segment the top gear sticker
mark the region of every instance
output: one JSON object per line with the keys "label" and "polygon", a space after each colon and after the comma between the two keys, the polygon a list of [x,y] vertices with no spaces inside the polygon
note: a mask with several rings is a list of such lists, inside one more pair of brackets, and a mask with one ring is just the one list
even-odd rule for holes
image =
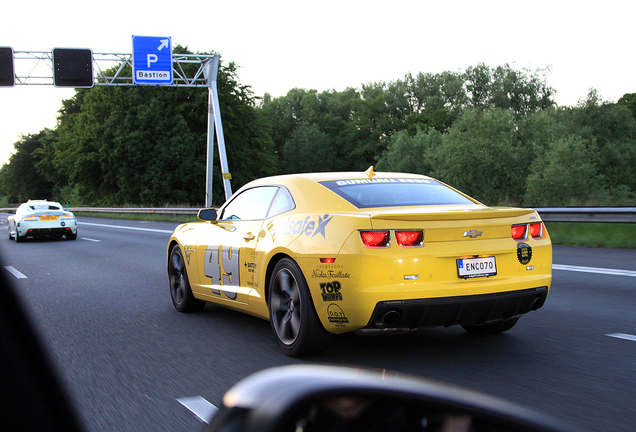
{"label": "top gear sticker", "polygon": [[527,244],[522,242],[517,245],[517,256],[518,260],[522,265],[526,265],[531,261],[532,257],[532,247]]}

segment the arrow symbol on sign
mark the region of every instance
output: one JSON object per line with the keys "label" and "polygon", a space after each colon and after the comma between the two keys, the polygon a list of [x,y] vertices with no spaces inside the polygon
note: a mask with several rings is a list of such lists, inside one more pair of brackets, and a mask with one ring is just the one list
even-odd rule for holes
{"label": "arrow symbol on sign", "polygon": [[160,52],[164,47],[167,48],[169,43],[169,39],[164,39],[162,40],[161,41],[161,45],[157,48]]}

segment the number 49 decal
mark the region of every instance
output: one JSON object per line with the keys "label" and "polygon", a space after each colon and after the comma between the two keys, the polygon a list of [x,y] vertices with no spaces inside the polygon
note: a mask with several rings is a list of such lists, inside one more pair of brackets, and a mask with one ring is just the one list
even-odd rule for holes
{"label": "number 49 decal", "polygon": [[[221,246],[209,245],[206,251],[204,261],[204,271],[206,276],[212,279],[212,285],[232,287],[240,287],[239,254],[240,248],[233,249],[232,246],[227,247]],[[237,290],[220,290],[216,288],[212,288],[212,293],[220,295],[222,291],[224,295],[233,300],[237,298]]]}

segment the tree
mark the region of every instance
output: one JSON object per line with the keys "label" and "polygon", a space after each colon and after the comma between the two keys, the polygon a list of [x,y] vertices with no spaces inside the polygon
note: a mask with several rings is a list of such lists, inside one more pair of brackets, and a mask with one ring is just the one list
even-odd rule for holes
{"label": "tree", "polygon": [[418,130],[416,134],[412,136],[406,131],[400,131],[391,137],[388,147],[379,160],[376,166],[376,171],[389,171],[413,173],[426,175],[430,175],[433,170],[432,156],[437,150],[442,140],[442,134],[434,128],[426,130]]}
{"label": "tree", "polygon": [[9,201],[15,203],[20,203],[30,199],[53,199],[53,192],[54,184],[46,179],[44,175],[38,170],[37,166],[40,160],[37,150],[42,148],[43,141],[50,130],[45,129],[36,134],[23,135],[20,140],[14,143],[15,153],[10,156],[8,163],[5,163],[0,170],[0,187],[4,196],[7,196]]}
{"label": "tree", "polygon": [[618,103],[622,105],[624,105],[629,109],[632,114],[632,115],[636,120],[636,93],[626,93],[619,99]]}
{"label": "tree", "polygon": [[580,135],[594,150],[594,162],[600,174],[604,175],[607,181],[607,186],[612,189],[625,185],[636,192],[636,122],[627,105],[622,103],[605,102],[595,89],[591,89],[586,98],[581,100],[577,107],[566,110],[567,116],[562,116],[561,121],[569,127],[571,132]]}
{"label": "tree", "polygon": [[528,177],[526,183],[527,189],[524,201],[529,205],[540,206],[557,206],[582,205],[600,197],[604,190],[603,179],[597,175],[597,169],[594,163],[594,154],[583,138],[571,135],[552,140],[548,144],[546,152],[539,154],[533,164],[531,173]]}
{"label": "tree", "polygon": [[525,180],[528,174],[530,152],[519,139],[518,128],[513,115],[508,111],[497,108],[478,109],[467,109],[442,138],[441,143],[431,154],[433,176],[456,187],[474,197],[491,205],[502,203],[520,203],[523,197]]}
{"label": "tree", "polygon": [[517,70],[513,69],[508,63],[492,70],[492,78],[490,101],[493,106],[505,109],[510,109],[518,118],[540,110],[544,110],[554,105],[554,103],[551,98],[554,94],[554,89],[547,85],[545,77],[549,69],[539,69],[534,73],[527,69]]}
{"label": "tree", "polygon": [[[95,204],[148,204],[162,205],[166,203],[202,204],[205,197],[206,142],[208,110],[208,89],[186,88],[162,88],[147,86],[130,87],[99,87],[77,90],[73,98],[64,102],[53,138],[43,149],[42,168],[49,179],[67,179],[84,202]],[[260,112],[255,109],[255,100],[249,87],[239,83],[234,63],[220,66],[217,81],[229,165],[235,189],[254,178],[272,174],[275,170],[275,166],[269,130]],[[223,199],[222,183],[219,169],[214,169],[214,200],[219,204]],[[188,51],[182,47],[176,47],[176,51]]]}
{"label": "tree", "polygon": [[283,148],[283,167],[285,173],[322,172],[335,171],[335,160],[333,152],[333,148],[328,135],[320,131],[317,125],[306,122],[302,122],[298,128],[292,133],[290,138],[285,144]]}

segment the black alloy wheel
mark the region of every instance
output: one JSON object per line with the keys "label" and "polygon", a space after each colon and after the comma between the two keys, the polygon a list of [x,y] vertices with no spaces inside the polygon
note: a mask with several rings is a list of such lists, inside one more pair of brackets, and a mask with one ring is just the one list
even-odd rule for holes
{"label": "black alloy wheel", "polygon": [[270,322],[278,344],[284,353],[293,357],[298,357],[319,354],[327,348],[332,339],[333,335],[326,331],[318,319],[306,281],[296,262],[289,258],[283,258],[275,266],[270,279],[268,299]]}
{"label": "black alloy wheel", "polygon": [[193,312],[202,310],[205,306],[205,302],[198,300],[193,296],[189,282],[183,256],[180,247],[177,245],[171,250],[168,262],[168,271],[170,294],[175,308],[180,312]]}

